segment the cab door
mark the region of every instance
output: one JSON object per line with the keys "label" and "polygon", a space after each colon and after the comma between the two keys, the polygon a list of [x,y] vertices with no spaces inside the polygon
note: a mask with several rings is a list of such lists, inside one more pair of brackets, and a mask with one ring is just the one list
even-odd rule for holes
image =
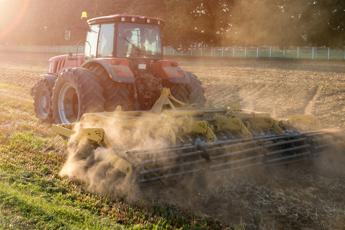
{"label": "cab door", "polygon": [[97,55],[97,51],[98,39],[100,29],[100,25],[96,24],[98,25],[91,25],[87,34],[85,45],[85,51],[84,49],[85,58],[87,59],[96,58]]}

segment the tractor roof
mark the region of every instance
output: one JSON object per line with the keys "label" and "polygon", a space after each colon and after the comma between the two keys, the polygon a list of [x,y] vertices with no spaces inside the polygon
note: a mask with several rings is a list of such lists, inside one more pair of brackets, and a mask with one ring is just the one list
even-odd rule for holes
{"label": "tractor roof", "polygon": [[164,21],[158,18],[149,17],[143,16],[133,15],[129,15],[115,14],[117,15],[112,15],[99,17],[90,19],[89,18],[88,22],[90,25],[94,24],[98,24],[114,22],[124,22],[137,23],[148,24],[163,25],[164,23]]}

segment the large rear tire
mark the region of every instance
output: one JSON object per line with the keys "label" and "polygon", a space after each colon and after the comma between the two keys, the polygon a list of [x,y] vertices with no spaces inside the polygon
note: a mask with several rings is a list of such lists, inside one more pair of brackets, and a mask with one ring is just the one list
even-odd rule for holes
{"label": "large rear tire", "polygon": [[125,111],[130,111],[135,110],[134,89],[134,85],[130,84],[114,82],[109,76],[105,69],[99,65],[95,64],[90,65],[85,67],[97,75],[97,78],[104,90],[103,94],[105,99],[105,105],[104,109],[108,112],[112,112],[119,106]]}
{"label": "large rear tire", "polygon": [[43,79],[39,80],[31,90],[31,94],[34,100],[34,108],[36,116],[40,121],[50,123],[53,121],[52,114],[51,102],[52,92],[53,87],[56,80],[56,76],[50,75],[45,75]]}
{"label": "large rear tire", "polygon": [[79,120],[84,113],[103,112],[104,108],[105,100],[103,96],[103,89],[94,73],[84,68],[74,68],[65,72],[61,75],[58,78],[53,89],[52,102],[52,106],[53,118],[56,123],[71,123]]}
{"label": "large rear tire", "polygon": [[174,97],[175,97],[181,101],[187,103],[187,104],[191,104],[199,106],[203,106],[206,102],[206,98],[204,92],[201,81],[194,75],[190,73],[188,73],[188,83],[184,84],[175,84],[171,87],[171,91]]}

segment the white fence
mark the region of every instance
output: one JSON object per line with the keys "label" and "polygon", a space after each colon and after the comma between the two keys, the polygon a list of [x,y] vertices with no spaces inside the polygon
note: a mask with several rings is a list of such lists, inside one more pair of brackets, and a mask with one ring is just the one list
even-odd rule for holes
{"label": "white fence", "polygon": [[[187,50],[179,50],[169,47],[164,47],[164,55],[169,56],[204,57],[212,57],[235,58],[277,58],[300,59],[330,60],[345,60],[345,49],[333,49],[325,47],[297,47],[284,49],[276,47],[224,47],[202,48],[191,48]],[[44,53],[51,53],[58,54],[83,52],[83,46],[0,46],[0,52],[21,52]]]}
{"label": "white fence", "polygon": [[181,56],[204,57],[221,57],[244,58],[277,58],[300,59],[330,60],[345,60],[345,49],[333,49],[325,47],[297,47],[284,49],[276,47],[225,47],[203,48],[192,48],[187,50],[181,51],[168,47],[164,47],[164,54],[170,56]]}
{"label": "white fence", "polygon": [[83,52],[83,47],[81,46],[8,46],[0,45],[0,52],[20,52],[39,53],[52,53],[56,54],[73,53]]}

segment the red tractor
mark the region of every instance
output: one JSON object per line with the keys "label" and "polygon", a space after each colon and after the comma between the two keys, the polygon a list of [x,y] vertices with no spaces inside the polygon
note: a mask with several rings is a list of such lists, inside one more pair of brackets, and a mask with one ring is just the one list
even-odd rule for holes
{"label": "red tractor", "polygon": [[148,17],[124,15],[112,15],[88,20],[89,29],[86,38],[84,55],[63,55],[54,57],[49,60],[49,72],[33,87],[32,92],[36,115],[41,121],[52,123],[71,123],[79,120],[84,113],[109,111],[113,111],[120,106],[124,110],[149,110],[160,96],[162,88],[169,88],[174,97],[186,103],[203,105],[205,102],[204,91],[199,80],[192,73],[182,70],[175,61],[163,60],[163,54],[161,36],[161,28],[164,24],[162,20]]}

